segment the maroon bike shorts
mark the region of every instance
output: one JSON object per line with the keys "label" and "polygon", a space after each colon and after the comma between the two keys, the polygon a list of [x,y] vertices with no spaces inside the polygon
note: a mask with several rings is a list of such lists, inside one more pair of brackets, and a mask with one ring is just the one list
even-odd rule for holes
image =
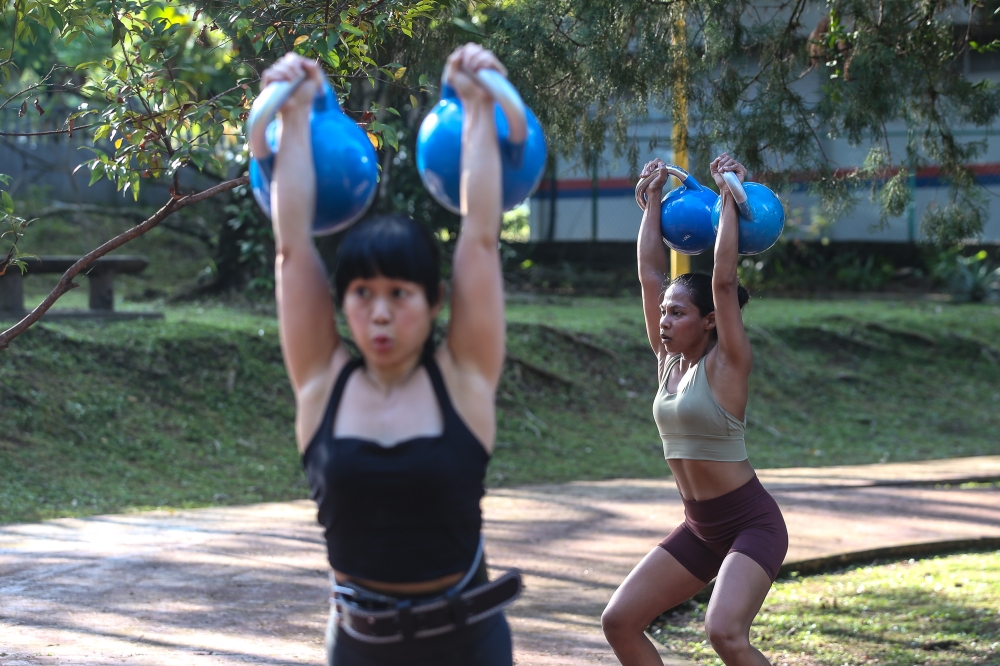
{"label": "maroon bike shorts", "polygon": [[699,579],[707,583],[717,576],[724,559],[729,553],[738,552],[749,557],[761,566],[773,582],[777,575],[788,548],[788,536],[784,520],[777,504],[755,475],[750,481],[735,490],[718,497],[702,501],[682,499],[685,507],[685,521],[671,532],[659,545],[678,560],[686,569]]}

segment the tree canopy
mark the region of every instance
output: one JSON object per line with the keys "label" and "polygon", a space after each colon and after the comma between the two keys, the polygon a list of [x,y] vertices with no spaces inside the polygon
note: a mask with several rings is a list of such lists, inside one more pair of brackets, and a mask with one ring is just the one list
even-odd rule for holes
{"label": "tree canopy", "polygon": [[[21,113],[42,113],[55,96],[74,107],[55,133],[89,132],[93,139],[92,155],[80,165],[89,170],[91,185],[104,177],[114,182],[120,192],[137,197],[145,178],[170,182],[172,195],[155,216],[89,254],[59,285],[37,314],[73,286],[71,278],[93,260],[147,230],[178,209],[217,193],[244,186],[247,157],[243,127],[262,69],[289,50],[322,60],[345,109],[367,130],[372,141],[387,158],[384,168],[400,155],[400,136],[407,134],[396,120],[404,113],[415,119],[436,90],[424,70],[408,72],[412,54],[421,54],[423,63],[440,67],[444,57],[432,51],[444,43],[430,35],[458,30],[449,19],[457,13],[451,4],[434,0],[384,0],[372,3],[307,1],[221,0],[202,2],[179,0],[6,0],[0,4],[0,86],[0,108],[18,104]],[[18,242],[27,221],[16,215],[15,201],[3,191],[0,222],[5,226],[0,271],[20,264]],[[196,172],[215,185],[203,189],[182,187],[184,171]],[[383,205],[407,206],[383,186]]]}
{"label": "tree canopy", "polygon": [[[987,214],[986,198],[968,166],[985,152],[985,140],[961,140],[958,128],[988,128],[1000,112],[1000,88],[987,78],[972,79],[960,66],[965,53],[995,49],[994,36],[1000,36],[992,7],[975,0],[833,0],[829,2],[782,0],[772,3],[747,0],[516,0],[496,6],[487,25],[487,40],[509,67],[560,152],[577,152],[588,164],[599,158],[609,140],[617,153],[634,163],[638,147],[632,128],[653,107],[687,128],[689,149],[705,158],[709,150],[729,149],[753,171],[780,185],[805,177],[832,217],[846,213],[857,200],[858,186],[867,186],[885,218],[902,214],[910,202],[909,175],[918,167],[936,165],[951,186],[948,200],[925,211],[921,225],[931,241],[947,244],[981,235]],[[834,163],[823,150],[826,137],[868,148],[861,168]],[[904,154],[891,152],[888,129],[893,123],[905,125],[907,136]]]}
{"label": "tree canopy", "polygon": [[[38,311],[0,337],[0,349],[73,285],[72,278],[94,259],[148,230],[182,207],[245,185],[246,148],[242,128],[262,69],[290,50],[321,59],[346,110],[366,129],[379,150],[382,170],[377,209],[404,211],[433,226],[445,242],[453,238],[458,221],[427,197],[416,174],[414,144],[418,124],[436,96],[435,82],[447,53],[461,41],[479,40],[495,50],[543,124],[553,153],[596,163],[608,142],[637,169],[634,123],[654,110],[668,113],[684,131],[679,136],[703,162],[709,151],[723,146],[775,185],[806,179],[832,217],[846,212],[866,186],[886,217],[902,214],[912,197],[907,178],[919,166],[937,165],[951,186],[947,200],[925,211],[922,228],[933,241],[948,244],[982,233],[988,202],[969,165],[984,153],[986,140],[962,140],[959,129],[989,127],[1000,112],[1000,90],[990,79],[974,80],[959,64],[965,54],[997,47],[993,8],[977,0],[782,0],[766,5],[748,0],[387,0],[368,2],[319,0],[0,0],[0,108],[18,108],[20,113],[44,113],[54,98],[72,108],[55,133],[89,132],[94,144],[80,167],[89,170],[91,183],[106,178],[131,197],[150,179],[170,183],[171,195],[153,217],[96,249],[68,273]],[[17,263],[25,222],[0,175],[0,272]],[[824,152],[825,138],[842,138],[868,150],[860,169],[833,163]],[[901,123],[907,130],[905,151],[892,153],[887,127]],[[665,146],[674,138],[654,137]]]}

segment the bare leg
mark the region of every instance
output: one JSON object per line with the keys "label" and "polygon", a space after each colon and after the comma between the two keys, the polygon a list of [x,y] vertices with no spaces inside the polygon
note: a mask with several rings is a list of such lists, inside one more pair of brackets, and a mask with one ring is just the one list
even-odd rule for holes
{"label": "bare leg", "polygon": [[625,666],[662,666],[662,662],[655,647],[644,634],[647,627],[660,614],[690,598],[705,587],[705,583],[694,576],[663,548],[656,547],[636,566],[613,595],[602,616],[602,624],[605,635],[620,662]]}
{"label": "bare leg", "polygon": [[759,564],[744,554],[733,552],[726,557],[719,574],[706,615],[705,628],[711,645],[727,666],[770,666],[770,661],[749,643],[749,629],[771,586],[771,581]]}

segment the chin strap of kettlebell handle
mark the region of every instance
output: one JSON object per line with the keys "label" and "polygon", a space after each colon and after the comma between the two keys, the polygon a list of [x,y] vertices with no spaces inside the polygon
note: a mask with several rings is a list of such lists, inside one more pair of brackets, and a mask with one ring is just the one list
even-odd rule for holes
{"label": "chin strap of kettlebell handle", "polygon": [[[655,171],[642,179],[640,179],[635,188],[635,197],[637,203],[641,210],[646,210],[647,199],[646,192],[651,182],[658,176]],[[664,167],[668,174],[677,178],[683,184],[687,181],[689,174],[683,169],[675,165],[667,164]]]}
{"label": "chin strap of kettlebell handle", "polygon": [[269,84],[254,101],[245,124],[245,133],[248,139],[251,155],[258,160],[263,160],[271,156],[272,152],[267,140],[266,133],[268,125],[274,120],[280,108],[291,97],[306,78],[304,71],[300,76],[290,81],[280,81]]}
{"label": "chin strap of kettlebell handle", "polygon": [[735,173],[727,171],[722,173],[723,178],[733,196],[738,208],[740,216],[749,221],[754,221],[754,216],[753,211],[748,202],[748,197],[744,187]]}

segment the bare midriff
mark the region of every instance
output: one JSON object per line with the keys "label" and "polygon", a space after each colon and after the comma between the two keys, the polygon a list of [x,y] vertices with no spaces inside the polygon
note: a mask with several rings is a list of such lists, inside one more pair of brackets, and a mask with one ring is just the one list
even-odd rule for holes
{"label": "bare midriff", "polygon": [[689,459],[673,458],[667,460],[681,496],[687,500],[705,501],[724,495],[746,484],[756,475],[754,469],[748,460],[736,462],[725,462]]}
{"label": "bare midriff", "polygon": [[464,573],[451,574],[434,580],[411,583],[390,583],[375,581],[349,576],[338,571],[334,571],[335,579],[339,582],[353,582],[373,591],[393,596],[419,596],[443,591],[460,581],[463,577]]}

